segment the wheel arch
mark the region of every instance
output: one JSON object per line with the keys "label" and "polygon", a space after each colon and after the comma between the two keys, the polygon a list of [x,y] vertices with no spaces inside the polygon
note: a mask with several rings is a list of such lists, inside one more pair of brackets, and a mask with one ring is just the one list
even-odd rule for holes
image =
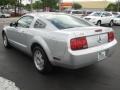
{"label": "wheel arch", "polygon": [[30,47],[31,53],[33,53],[33,49],[37,46],[38,46],[43,49],[47,56],[50,62],[54,61],[53,60],[53,58],[50,50],[47,45],[48,44],[37,42],[33,42]]}
{"label": "wheel arch", "polygon": [[2,30],[2,37],[4,33],[5,34],[6,34],[5,30]]}

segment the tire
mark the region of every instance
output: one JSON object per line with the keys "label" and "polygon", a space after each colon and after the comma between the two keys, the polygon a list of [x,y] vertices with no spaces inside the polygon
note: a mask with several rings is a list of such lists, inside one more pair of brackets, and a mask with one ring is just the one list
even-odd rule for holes
{"label": "tire", "polygon": [[2,34],[3,38],[3,44],[5,48],[10,48],[11,47],[9,43],[8,39],[5,33]]}
{"label": "tire", "polygon": [[98,21],[97,24],[97,26],[101,26],[101,21]]}
{"label": "tire", "polygon": [[111,28],[114,24],[113,20],[111,20],[109,24],[109,25]]}
{"label": "tire", "polygon": [[1,18],[5,18],[4,14],[3,16],[2,14]]}
{"label": "tire", "polygon": [[43,49],[39,46],[36,46],[33,50],[33,56],[34,64],[36,68],[40,73],[44,74],[48,73],[52,71],[52,65],[51,65],[49,60],[46,54]]}

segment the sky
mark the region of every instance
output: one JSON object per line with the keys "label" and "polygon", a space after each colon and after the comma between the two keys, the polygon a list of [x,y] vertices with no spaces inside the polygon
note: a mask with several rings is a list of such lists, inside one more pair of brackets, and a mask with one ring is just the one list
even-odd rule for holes
{"label": "sky", "polygon": [[[73,2],[78,1],[106,1],[104,0],[63,0],[63,2],[72,2],[75,1]],[[23,5],[24,4],[30,3],[30,0],[22,0],[23,1]],[[107,1],[114,2],[119,0],[105,0]],[[32,0],[34,1],[36,0]]]}

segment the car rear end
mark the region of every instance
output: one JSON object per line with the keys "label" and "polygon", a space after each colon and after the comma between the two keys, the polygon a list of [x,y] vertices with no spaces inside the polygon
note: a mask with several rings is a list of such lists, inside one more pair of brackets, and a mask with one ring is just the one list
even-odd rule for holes
{"label": "car rear end", "polygon": [[115,23],[113,24],[120,25],[120,16],[119,16],[115,18],[114,18],[113,22]]}
{"label": "car rear end", "polygon": [[[68,40],[67,43],[68,44],[67,49],[65,52],[65,53],[60,63],[61,66],[73,69],[75,69],[86,66],[92,64],[94,64],[96,62],[101,61],[105,59],[106,59],[112,55],[115,48],[115,46],[117,43],[116,39],[115,38],[114,32],[111,28],[95,27],[86,28],[88,27],[84,28],[77,28],[73,30],[68,30],[70,33],[70,31],[75,34],[73,35],[71,35]],[[67,33],[67,30],[66,31]]]}

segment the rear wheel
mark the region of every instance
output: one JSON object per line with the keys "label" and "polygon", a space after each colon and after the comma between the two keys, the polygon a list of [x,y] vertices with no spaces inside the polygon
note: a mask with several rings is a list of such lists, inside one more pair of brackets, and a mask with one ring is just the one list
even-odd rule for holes
{"label": "rear wheel", "polygon": [[101,21],[98,21],[97,24],[99,26],[101,26]]}
{"label": "rear wheel", "polygon": [[112,19],[109,24],[110,27],[112,27],[114,23]]}
{"label": "rear wheel", "polygon": [[10,43],[9,45],[8,39],[5,33],[3,33],[3,43],[5,48],[10,48]]}
{"label": "rear wheel", "polygon": [[38,46],[36,46],[33,50],[33,58],[36,69],[41,73],[45,73],[43,74],[50,72],[52,69],[52,65],[50,63],[46,54],[42,48]]}

